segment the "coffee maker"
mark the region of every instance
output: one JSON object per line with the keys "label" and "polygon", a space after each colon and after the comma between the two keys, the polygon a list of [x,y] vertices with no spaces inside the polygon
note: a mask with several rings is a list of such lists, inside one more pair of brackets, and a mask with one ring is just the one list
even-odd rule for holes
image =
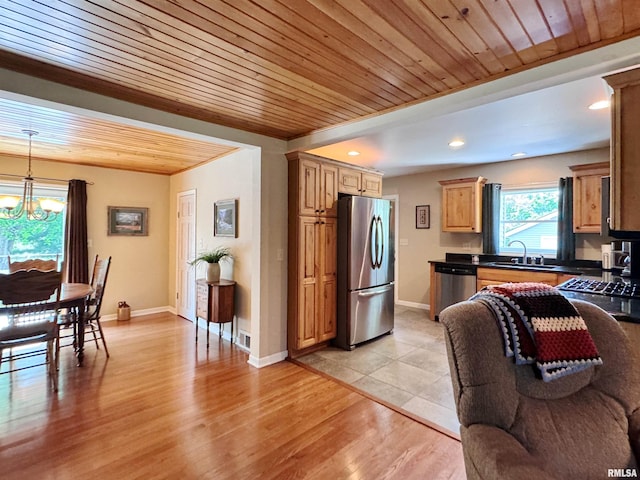
{"label": "coffee maker", "polygon": [[628,241],[622,242],[622,252],[627,255],[622,259],[623,267],[621,274],[621,276],[636,279],[640,278],[640,241]]}
{"label": "coffee maker", "polygon": [[617,240],[611,243],[611,254],[609,258],[605,259],[608,253],[608,249],[603,249],[603,264],[615,270],[622,269],[621,275],[627,277],[634,279],[640,279],[640,231],[629,231],[611,230],[609,227],[610,203],[610,177],[607,176],[602,178],[601,191],[601,199],[602,203],[601,214],[601,235],[604,237],[612,237]]}

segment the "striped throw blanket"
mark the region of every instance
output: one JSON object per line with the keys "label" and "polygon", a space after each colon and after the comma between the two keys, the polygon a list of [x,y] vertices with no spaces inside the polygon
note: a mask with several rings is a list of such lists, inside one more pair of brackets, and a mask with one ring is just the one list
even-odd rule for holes
{"label": "striped throw blanket", "polygon": [[514,357],[516,364],[536,364],[544,381],[548,381],[603,363],[582,318],[571,303],[554,288],[546,284],[526,282],[524,283],[508,283],[486,287],[469,299],[487,304],[493,312],[504,336],[506,357]]}

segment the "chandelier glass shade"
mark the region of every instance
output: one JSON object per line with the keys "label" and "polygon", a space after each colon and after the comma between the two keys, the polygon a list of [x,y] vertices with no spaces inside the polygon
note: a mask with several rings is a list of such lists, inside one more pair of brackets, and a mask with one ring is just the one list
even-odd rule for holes
{"label": "chandelier glass shade", "polygon": [[31,130],[23,130],[29,137],[29,145],[28,168],[27,174],[23,179],[23,193],[22,197],[11,195],[0,196],[0,218],[17,219],[25,215],[28,220],[38,220],[43,221],[55,219],[58,214],[64,209],[65,203],[55,199],[49,198],[34,198],[34,180],[31,169],[31,140],[33,135],[37,135],[38,132]]}

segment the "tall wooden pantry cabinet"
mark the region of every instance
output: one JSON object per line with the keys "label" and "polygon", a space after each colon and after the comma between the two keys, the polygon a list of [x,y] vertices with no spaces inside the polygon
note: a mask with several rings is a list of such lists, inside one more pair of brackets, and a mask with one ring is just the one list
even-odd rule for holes
{"label": "tall wooden pantry cabinet", "polygon": [[381,197],[382,174],[374,170],[351,165],[302,152],[287,153],[289,182],[288,201],[289,216],[288,235],[288,344],[289,356],[293,358],[326,345],[337,334],[337,209],[338,195],[342,194]]}
{"label": "tall wooden pantry cabinet", "polygon": [[287,155],[289,162],[289,227],[288,250],[289,254],[288,281],[288,344],[290,357],[294,357],[300,351],[334,338],[336,334],[337,230],[338,166],[326,163],[319,157],[299,152],[294,152]]}

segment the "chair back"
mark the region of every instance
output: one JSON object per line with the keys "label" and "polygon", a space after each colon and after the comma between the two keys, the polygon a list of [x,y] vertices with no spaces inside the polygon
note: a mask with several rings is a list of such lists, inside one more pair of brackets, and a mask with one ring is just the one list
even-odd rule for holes
{"label": "chair back", "polygon": [[46,260],[42,259],[30,259],[23,261],[16,261],[12,262],[10,256],[8,256],[9,272],[13,273],[19,270],[38,270],[45,271],[56,270],[58,265],[58,254],[55,259]]}
{"label": "chair back", "polygon": [[5,342],[14,342],[19,339],[38,338],[57,335],[56,323],[60,306],[60,296],[62,273],[57,271],[21,270],[14,273],[0,275],[0,300],[3,304],[0,316],[0,350],[6,346]]}
{"label": "chair back", "polygon": [[92,315],[94,317],[99,317],[100,310],[110,266],[111,256],[106,259],[100,259],[96,254],[92,276],[91,284],[94,290],[90,303],[94,308]]}
{"label": "chair back", "polygon": [[[9,369],[1,373],[9,373],[46,364],[53,391],[58,391],[58,354],[59,346],[57,342],[59,329],[58,320],[62,275],[59,271],[20,270],[14,273],[0,275],[0,300],[3,304],[0,310],[0,362],[2,359],[3,349],[11,350]],[[28,349],[24,351],[14,347],[46,343],[46,347],[38,350]],[[25,364],[15,364],[36,355],[44,355],[44,363],[34,363],[31,359]]]}
{"label": "chair back", "polygon": [[55,270],[46,271],[34,270],[20,270],[13,273],[0,275],[0,301],[6,306],[24,305],[59,301],[62,273]]}

